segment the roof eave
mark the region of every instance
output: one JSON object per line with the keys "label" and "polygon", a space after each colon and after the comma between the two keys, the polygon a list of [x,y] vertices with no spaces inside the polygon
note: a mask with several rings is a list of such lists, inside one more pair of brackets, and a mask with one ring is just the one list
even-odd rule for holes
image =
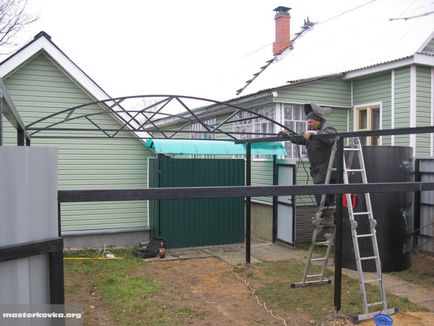
{"label": "roof eave", "polygon": [[434,57],[432,56],[416,53],[414,55],[400,59],[394,61],[376,65],[351,71],[348,71],[343,74],[343,79],[346,80],[364,76],[372,74],[391,70],[408,66],[415,64],[434,66]]}

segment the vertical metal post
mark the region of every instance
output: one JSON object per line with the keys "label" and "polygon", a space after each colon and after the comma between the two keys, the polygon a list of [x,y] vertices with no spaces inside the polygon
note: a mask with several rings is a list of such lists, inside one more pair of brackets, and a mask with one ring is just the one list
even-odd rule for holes
{"label": "vertical metal post", "polygon": [[63,255],[63,239],[61,239],[61,248],[58,250],[49,253],[49,282],[50,300],[50,304],[62,305],[65,303],[64,290],[64,278]]}
{"label": "vertical metal post", "polygon": [[[158,174],[157,183],[158,183],[157,187],[160,188],[161,186],[161,161],[162,157],[161,154],[158,154],[157,157],[157,176]],[[161,201],[159,198],[157,203],[158,217],[158,237],[161,237]]]}
{"label": "vertical metal post", "polygon": [[[413,239],[413,249],[418,248],[418,244],[420,232],[420,219],[421,197],[421,192],[419,191],[415,191],[414,193],[414,197],[413,224],[413,228],[414,232]],[[420,182],[421,180],[420,163],[420,159],[416,159],[415,162],[415,166],[414,181],[416,182]]]}
{"label": "vertical metal post", "polygon": [[0,146],[4,145],[3,144],[3,95],[0,89]]}
{"label": "vertical metal post", "polygon": [[[245,225],[246,257],[246,264],[250,264],[251,260],[251,198],[246,196],[246,221]],[[246,145],[246,186],[251,186],[251,144],[249,141]]]}
{"label": "vertical metal post", "polygon": [[[272,217],[272,243],[276,242],[277,236],[277,218],[278,202],[278,198],[277,196],[273,196],[273,208],[272,212],[273,216]],[[273,185],[278,185],[278,175],[277,156],[273,155]]]}
{"label": "vertical metal post", "polygon": [[[336,226],[335,249],[335,271],[334,302],[335,312],[338,313],[341,308],[341,289],[342,267],[342,239],[343,217],[343,210],[342,195],[338,194],[336,197]],[[342,185],[343,181],[343,139],[339,137],[337,139],[336,165],[337,175],[337,183]]]}
{"label": "vertical metal post", "polygon": [[20,146],[24,146],[25,141],[24,130],[23,130],[19,128],[17,130],[17,145]]}
{"label": "vertical metal post", "polygon": [[58,200],[58,237],[59,237],[63,236],[61,234],[61,203],[59,199]]}
{"label": "vertical metal post", "polygon": [[26,138],[26,146],[30,146],[31,145],[31,141],[30,138]]}

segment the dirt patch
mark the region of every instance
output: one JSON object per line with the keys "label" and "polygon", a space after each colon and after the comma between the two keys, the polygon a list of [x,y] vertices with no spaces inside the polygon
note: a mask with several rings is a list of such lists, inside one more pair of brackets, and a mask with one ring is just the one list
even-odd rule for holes
{"label": "dirt patch", "polygon": [[[203,259],[177,260],[170,261],[164,260],[152,261],[131,272],[129,276],[148,276],[164,284],[164,291],[153,299],[162,309],[173,309],[182,306],[188,307],[197,313],[186,321],[185,324],[192,325],[283,325],[282,321],[276,320],[259,304],[246,285],[231,272],[227,263],[217,258],[205,258]],[[114,316],[110,311],[109,306],[95,289],[95,285],[92,273],[76,270],[65,273],[65,285],[66,303],[83,305],[85,312],[85,320],[84,325],[119,325]],[[434,313],[400,313],[393,315],[394,325],[434,325]],[[288,325],[312,325],[309,315],[301,311],[295,313],[275,310],[274,314],[285,319]],[[417,269],[419,273],[427,273],[427,277],[432,277],[433,263],[432,257],[414,256],[412,269]],[[241,267],[236,270],[245,277],[249,277],[249,267]],[[346,319],[343,324],[338,320],[330,321],[330,325],[350,324]],[[360,325],[374,325],[374,321],[370,320],[361,323]],[[252,280],[254,286],[261,286]],[[271,277],[270,282],[276,281]]]}
{"label": "dirt patch", "polygon": [[65,273],[65,304],[77,304],[82,306],[84,310],[84,325],[93,325],[116,326],[118,325],[112,317],[110,312],[105,306],[101,296],[96,292],[93,283],[93,278],[87,273],[80,271],[75,271],[73,272]]}
{"label": "dirt patch", "polygon": [[[393,320],[393,326],[413,326],[430,325],[434,325],[434,314],[425,312],[406,312],[402,313],[398,313],[390,316]],[[375,325],[373,320],[368,320],[356,325],[367,326]]]}
{"label": "dirt patch", "polygon": [[412,265],[410,269],[424,278],[429,282],[434,285],[434,256],[422,254],[413,254],[412,257]]}
{"label": "dirt patch", "polygon": [[[228,264],[216,258],[184,260],[151,263],[143,273],[168,285],[168,290],[158,300],[170,302],[170,297],[176,297],[183,301],[197,311],[205,313],[199,320],[192,321],[189,325],[282,325],[282,321],[275,320],[265,309],[258,304],[256,298],[251,294],[249,289],[229,271]],[[289,316],[281,312],[274,312],[280,317],[290,319],[296,325],[310,325],[308,316],[302,313]]]}

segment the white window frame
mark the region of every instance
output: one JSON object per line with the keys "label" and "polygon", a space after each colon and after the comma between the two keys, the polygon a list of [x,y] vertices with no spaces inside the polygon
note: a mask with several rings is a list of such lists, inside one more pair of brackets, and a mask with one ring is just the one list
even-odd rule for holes
{"label": "white window frame", "polygon": [[[290,129],[300,134],[307,130],[307,126],[305,114],[304,109],[304,105],[296,103],[280,103],[280,108],[278,118],[278,122],[286,126]],[[305,146],[301,145],[294,144],[290,142],[285,142],[284,145],[289,153],[292,153],[292,155],[286,155],[285,158],[296,159],[303,159],[307,158],[307,154]],[[285,106],[289,106],[287,105],[292,105],[297,106],[298,109],[301,110],[300,115],[299,114],[300,119],[294,119],[294,114],[291,119],[285,119]],[[299,130],[293,127],[297,125],[297,124],[305,126]]]}
{"label": "white window frame", "polygon": [[[192,123],[190,129],[193,132],[190,134],[190,138],[198,140],[206,140],[215,139],[215,134],[213,133],[194,133],[194,131],[207,131],[205,127],[200,123],[198,122],[194,122],[196,123]],[[202,159],[206,159],[215,158],[215,155],[190,155],[190,158]],[[214,126],[218,123],[216,118],[211,118],[213,119],[204,120],[203,123],[208,126]]]}
{"label": "white window frame", "polygon": [[[262,131],[266,133],[275,133],[275,125],[270,121],[259,117],[257,118],[253,117],[252,119],[245,120],[235,123],[233,128],[235,132],[253,132]],[[250,109],[252,111],[267,117],[273,120],[276,120],[276,105],[274,104],[261,107]],[[250,139],[255,138],[266,137],[265,136],[249,134],[240,134],[237,136],[241,139]],[[241,111],[234,119],[246,118],[252,116],[252,114],[246,111]],[[267,155],[254,155],[251,159],[267,159]],[[264,126],[267,130],[261,130]],[[262,111],[266,110],[271,114],[267,114],[267,112]]]}
{"label": "white window frame", "polygon": [[[193,132],[190,134],[190,138],[199,140],[208,139],[215,139],[215,134],[213,133],[194,133],[194,131],[207,131],[205,127],[200,123],[198,122],[194,122],[196,123],[192,123],[190,129]],[[216,125],[216,118],[212,118],[204,121],[203,122],[205,125],[210,126]]]}
{"label": "white window frame", "polygon": [[[383,128],[382,127],[382,102],[374,102],[370,103],[367,103],[354,106],[353,111],[353,131],[365,131],[374,130],[373,125],[372,114],[369,113],[378,108],[379,116],[379,129]],[[362,110],[367,110],[367,127],[363,129],[359,128],[360,114]],[[373,141],[373,137],[366,137],[366,145],[372,145]],[[381,146],[382,142],[382,138],[383,137],[379,136],[377,145]]]}

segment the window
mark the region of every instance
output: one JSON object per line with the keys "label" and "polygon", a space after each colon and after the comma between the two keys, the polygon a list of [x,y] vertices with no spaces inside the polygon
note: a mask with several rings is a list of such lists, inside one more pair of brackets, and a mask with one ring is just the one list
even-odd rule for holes
{"label": "window", "polygon": [[[287,127],[297,133],[302,134],[306,130],[307,126],[306,121],[305,122],[306,117],[304,111],[304,106],[297,104],[284,104],[281,113],[282,116],[280,121]],[[285,145],[289,158],[306,158],[306,150],[305,146],[297,145],[290,142],[285,142]]]}
{"label": "window", "polygon": [[[245,139],[262,137],[271,136],[267,133],[274,133],[274,128],[272,122],[260,117],[256,118],[252,118],[253,116],[250,112],[242,111],[234,117],[234,120],[242,120],[235,123],[235,132],[239,133],[238,137],[241,139]],[[274,120],[275,111],[273,107],[265,107],[257,110],[256,112],[261,115]]]}
{"label": "window", "polygon": [[[197,122],[191,125],[191,132],[192,130],[191,137],[193,139],[215,139],[215,134],[206,132],[205,133],[206,129],[201,123]],[[216,125],[216,118],[215,118],[203,121],[205,125],[206,125],[212,129],[212,127]],[[193,133],[194,131],[198,131],[197,133]]]}
{"label": "window", "polygon": [[[355,111],[355,126],[354,130],[357,131],[380,130],[380,105],[372,105],[370,106],[364,106],[356,107],[354,113]],[[371,137],[361,137],[361,143],[364,145],[380,145],[380,140],[379,136],[373,136]]]}
{"label": "window", "polygon": [[[254,118],[254,116],[249,112],[244,111],[240,111],[234,118],[233,120],[240,120],[235,122],[234,129],[239,139],[244,139],[257,138],[271,136],[270,134],[274,133],[274,126],[272,122],[268,120],[261,117]],[[254,110],[254,111],[263,116],[269,118],[273,120],[275,119],[275,110],[274,106],[269,106],[261,108]],[[268,156],[261,155],[257,155],[252,158],[260,159],[258,158],[265,158]]]}
{"label": "window", "polygon": [[[215,134],[213,133],[208,133],[206,129],[201,123],[197,122],[191,125],[191,129],[192,133],[191,132],[190,137],[193,139],[202,140],[211,139],[215,139]],[[203,121],[203,123],[209,127],[211,130],[216,124],[216,118],[215,118]],[[215,155],[191,155],[190,157],[192,158],[203,159],[215,158]],[[199,131],[195,134],[194,131]]]}

